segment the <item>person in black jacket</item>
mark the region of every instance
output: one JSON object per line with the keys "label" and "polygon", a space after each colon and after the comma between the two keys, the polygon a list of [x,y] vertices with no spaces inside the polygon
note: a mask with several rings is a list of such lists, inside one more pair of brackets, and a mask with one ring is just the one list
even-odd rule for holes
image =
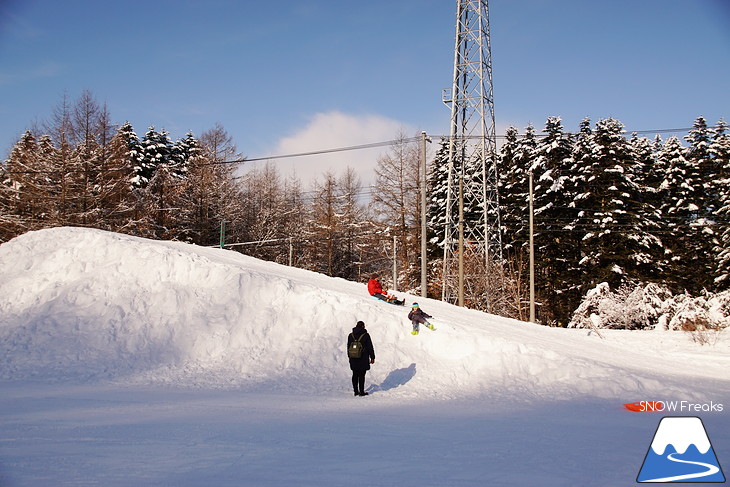
{"label": "person in black jacket", "polygon": [[355,358],[349,357],[350,368],[352,371],[352,384],[355,396],[365,396],[369,394],[364,390],[365,376],[367,371],[375,361],[375,354],[371,338],[365,327],[364,322],[358,321],[356,325],[348,336],[347,346],[348,350],[353,342],[359,339],[362,345],[362,352],[359,358]]}

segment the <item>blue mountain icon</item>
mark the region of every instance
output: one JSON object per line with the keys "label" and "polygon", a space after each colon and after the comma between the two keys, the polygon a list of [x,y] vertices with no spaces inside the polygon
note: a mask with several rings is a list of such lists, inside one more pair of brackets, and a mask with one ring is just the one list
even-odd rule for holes
{"label": "blue mountain icon", "polygon": [[637,482],[686,482],[719,483],[725,482],[725,478],[708,437],[701,419],[697,417],[665,417],[660,422],[637,478]]}

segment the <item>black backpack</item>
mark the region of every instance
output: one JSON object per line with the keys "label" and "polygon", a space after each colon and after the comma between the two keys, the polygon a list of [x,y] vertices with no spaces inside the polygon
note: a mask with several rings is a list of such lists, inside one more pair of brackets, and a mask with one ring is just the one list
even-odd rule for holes
{"label": "black backpack", "polygon": [[356,339],[355,340],[354,335],[350,334],[353,336],[353,340],[348,347],[348,358],[361,358],[363,349],[363,345],[360,341],[361,338],[367,334],[365,332]]}

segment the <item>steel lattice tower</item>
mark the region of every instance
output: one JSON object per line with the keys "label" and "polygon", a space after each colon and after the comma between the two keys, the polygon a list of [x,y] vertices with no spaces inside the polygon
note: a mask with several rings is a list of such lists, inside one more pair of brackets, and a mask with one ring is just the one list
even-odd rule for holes
{"label": "steel lattice tower", "polygon": [[[487,0],[457,0],[453,82],[451,90],[444,90],[443,100],[451,109],[451,121],[449,151],[449,171],[445,222],[442,300],[453,301],[457,297],[460,305],[464,304],[464,289],[473,288],[478,280],[489,279],[488,270],[492,258],[501,257],[501,244],[497,182],[495,119],[492,80],[491,49]],[[465,264],[470,268],[465,274]]]}

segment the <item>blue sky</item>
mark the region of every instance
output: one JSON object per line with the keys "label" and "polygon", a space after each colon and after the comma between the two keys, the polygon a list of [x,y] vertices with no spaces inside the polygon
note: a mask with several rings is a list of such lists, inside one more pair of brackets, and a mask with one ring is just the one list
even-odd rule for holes
{"label": "blue sky", "polygon": [[[180,139],[188,130],[198,135],[220,122],[245,156],[258,157],[390,141],[401,131],[406,135],[448,133],[450,111],[441,101],[441,91],[452,84],[456,0],[367,0],[196,1],[0,0],[0,150],[3,157],[27,126],[48,118],[65,93],[72,102],[86,89],[109,108],[114,124],[130,121],[140,136],[152,125]],[[730,2],[723,0],[491,0],[490,11],[495,107],[498,134],[511,124],[522,130],[530,122],[540,131],[548,116],[561,116],[566,130],[575,131],[581,119],[618,118],[630,132],[690,127],[698,115],[714,124],[720,117],[730,118]],[[377,152],[357,151],[319,158],[311,156],[286,161],[300,176],[330,166],[336,172],[346,165],[369,167]]]}

